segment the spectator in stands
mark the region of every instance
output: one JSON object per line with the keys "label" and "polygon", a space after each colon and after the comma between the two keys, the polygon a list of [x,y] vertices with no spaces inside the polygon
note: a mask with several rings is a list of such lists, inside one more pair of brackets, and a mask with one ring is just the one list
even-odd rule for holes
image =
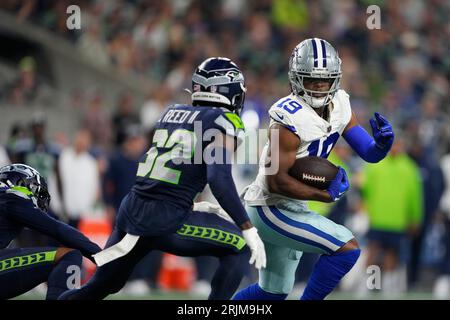
{"label": "spectator in stands", "polygon": [[370,229],[367,235],[367,266],[374,265],[380,265],[382,272],[382,290],[387,294],[394,294],[406,290],[406,279],[403,274],[405,249],[407,238],[417,235],[423,219],[423,196],[421,179],[419,169],[412,159],[405,152],[404,139],[398,134],[390,153],[384,160],[377,164],[371,164],[366,166],[363,173],[362,192],[362,197],[370,222]]}
{"label": "spectator in stands", "polygon": [[[109,217],[114,221],[115,214],[118,210],[123,198],[129,191],[134,184],[138,165],[139,159],[147,150],[147,144],[140,127],[136,125],[131,125],[125,131],[124,139],[121,146],[110,157],[107,171],[105,175],[104,189],[105,201]],[[161,252],[155,252],[150,254],[137,265],[133,274],[131,275],[129,284],[123,290],[129,293],[147,293],[150,287],[155,285],[158,271],[158,267],[161,262]]]}
{"label": "spectator in stands", "polygon": [[172,96],[171,97],[172,92],[168,85],[162,84],[150,92],[145,102],[140,111],[140,121],[145,131],[149,131],[153,128],[163,111],[170,103]]}
{"label": "spectator in stands", "polygon": [[59,212],[65,219],[65,214],[61,209],[61,197],[63,197],[58,161],[60,154],[60,150],[58,145],[48,139],[46,134],[47,124],[45,116],[40,113],[36,113],[33,117],[30,124],[31,136],[27,139],[22,139],[17,142],[15,146],[14,154],[11,155],[11,159],[13,163],[24,163],[34,168],[39,171],[41,175],[47,179],[49,186],[49,191],[52,195],[52,209]]}
{"label": "spectator in stands", "polygon": [[26,56],[20,60],[18,68],[19,70],[19,74],[17,79],[11,86],[9,94],[9,102],[15,105],[23,105],[32,103],[38,98],[39,92],[39,84],[35,70],[36,68],[36,63],[34,58],[30,56]]}
{"label": "spectator in stands", "polygon": [[77,229],[80,219],[87,217],[93,213],[94,207],[99,200],[100,184],[100,179],[98,166],[95,159],[89,152],[91,142],[90,133],[84,129],[79,129],[75,135],[73,146],[68,147],[63,150],[59,159],[59,169],[61,173],[61,178],[64,194],[64,207],[69,219],[69,224]]}
{"label": "spectator in stands", "polygon": [[107,150],[111,144],[112,133],[111,128],[111,122],[109,117],[104,108],[103,101],[103,97],[101,93],[97,92],[91,99],[89,105],[84,114],[82,121],[83,127],[87,129],[91,133],[92,140],[94,147],[103,150]]}
{"label": "spectator in stands", "polygon": [[22,146],[24,142],[27,138],[27,133],[24,127],[21,123],[17,122],[11,125],[9,136],[6,145],[6,149],[8,157],[13,160],[16,160],[18,151],[17,148],[18,146]]}
{"label": "spectator in stands", "polygon": [[[430,232],[432,227],[435,222],[440,201],[445,187],[444,182],[444,177],[438,160],[434,152],[430,152],[437,145],[428,144],[424,144],[426,140],[418,138],[424,135],[431,136],[432,134],[427,132],[427,129],[420,130],[420,126],[418,126],[419,132],[415,135],[409,135],[415,142],[409,148],[408,153],[415,162],[419,168],[421,176],[424,203],[423,206],[424,214],[422,223],[418,230],[417,236],[412,239],[411,255],[408,267],[408,284],[412,287],[420,285],[420,275],[421,257],[429,253],[424,251],[424,242],[426,234]],[[440,129],[436,126],[436,130]],[[428,130],[432,130],[430,127]]]}
{"label": "spectator in stands", "polygon": [[[11,156],[12,163],[24,163],[31,166],[40,172],[41,175],[46,178],[48,185],[49,192],[52,196],[52,201],[49,213],[67,221],[67,217],[61,205],[63,201],[62,196],[63,196],[58,163],[60,152],[59,147],[53,142],[48,140],[46,133],[47,124],[46,119],[42,114],[37,113],[32,118],[30,125],[31,133],[29,138],[25,139],[19,139],[15,145],[14,152]],[[17,240],[23,246],[46,246],[54,244],[51,239],[32,230],[25,230]]]}
{"label": "spectator in stands", "polygon": [[139,159],[146,150],[147,146],[140,127],[136,125],[131,125],[124,131],[124,139],[120,147],[115,150],[109,159],[107,169],[104,180],[104,195],[106,204],[110,213],[110,217],[113,218],[119,207],[123,197],[127,194],[133,185],[135,180]]}
{"label": "spectator in stands", "polygon": [[134,109],[133,96],[127,92],[123,92],[118,99],[118,104],[115,112],[112,118],[113,130],[115,141],[115,146],[120,146],[122,143],[126,134],[125,132],[127,128],[134,124],[139,124],[139,118],[137,114]]}

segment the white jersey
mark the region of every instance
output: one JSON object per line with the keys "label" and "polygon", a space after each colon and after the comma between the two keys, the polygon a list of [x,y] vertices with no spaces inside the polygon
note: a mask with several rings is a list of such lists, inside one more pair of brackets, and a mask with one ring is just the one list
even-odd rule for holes
{"label": "white jersey", "polygon": [[[301,142],[296,155],[296,159],[307,156],[318,156],[327,158],[333,147],[349,122],[351,118],[352,113],[348,94],[343,90],[338,90],[335,95],[332,101],[332,108],[329,119],[329,122],[318,115],[313,108],[306,103],[303,99],[292,94],[281,99],[271,106],[269,110],[270,122],[270,126],[276,123],[281,124],[299,137]],[[244,199],[248,205],[275,205],[282,199],[294,201],[306,209],[306,201],[296,200],[280,195],[270,193],[267,188],[264,164],[266,162],[268,143],[263,150],[260,161],[260,167],[258,175],[253,183],[247,187]]]}

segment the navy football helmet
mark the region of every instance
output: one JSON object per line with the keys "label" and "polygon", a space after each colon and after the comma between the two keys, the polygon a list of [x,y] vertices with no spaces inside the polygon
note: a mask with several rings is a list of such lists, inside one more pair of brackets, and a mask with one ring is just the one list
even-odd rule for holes
{"label": "navy football helmet", "polygon": [[1,183],[9,187],[17,186],[26,188],[32,193],[38,207],[45,212],[48,212],[51,197],[48,191],[46,180],[42,177],[38,171],[31,167],[27,165],[23,164],[11,164],[0,168],[0,183]]}
{"label": "navy football helmet", "polygon": [[198,66],[192,77],[192,99],[193,105],[220,105],[239,115],[243,107],[246,91],[243,74],[239,68],[234,62],[227,58],[221,57],[214,57],[205,60]]}

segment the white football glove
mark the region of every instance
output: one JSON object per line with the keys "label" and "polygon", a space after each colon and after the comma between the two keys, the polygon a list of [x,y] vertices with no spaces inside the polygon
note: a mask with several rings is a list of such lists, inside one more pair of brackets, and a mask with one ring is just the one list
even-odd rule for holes
{"label": "white football glove", "polygon": [[201,201],[203,202],[198,202],[194,203],[192,211],[197,211],[206,212],[214,214],[224,219],[233,223],[235,222],[232,219],[219,205],[211,203],[206,201]]}
{"label": "white football glove", "polygon": [[252,228],[244,230],[242,232],[244,238],[251,251],[251,257],[249,261],[250,264],[255,264],[255,266],[258,270],[266,267],[266,256],[264,244],[259,236],[256,228],[252,226]]}

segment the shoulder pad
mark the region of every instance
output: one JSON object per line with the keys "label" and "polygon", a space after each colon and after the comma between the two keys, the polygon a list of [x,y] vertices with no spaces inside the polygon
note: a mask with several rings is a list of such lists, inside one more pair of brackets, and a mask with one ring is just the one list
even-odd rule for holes
{"label": "shoulder pad", "polygon": [[244,125],[241,119],[237,114],[230,112],[221,112],[216,115],[214,121],[213,119],[214,124],[213,126],[217,128],[224,133],[228,135],[236,137],[243,133],[245,129]]}

